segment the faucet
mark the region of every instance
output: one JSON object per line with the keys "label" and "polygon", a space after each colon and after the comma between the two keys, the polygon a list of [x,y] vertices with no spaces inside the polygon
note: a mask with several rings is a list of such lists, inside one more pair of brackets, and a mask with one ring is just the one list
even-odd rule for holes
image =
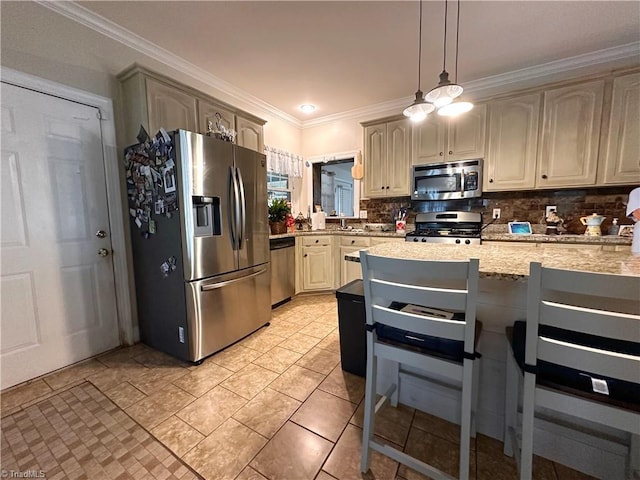
{"label": "faucet", "polygon": [[347,223],[346,218],[341,218],[340,221],[340,228],[343,229],[343,230],[347,228]]}

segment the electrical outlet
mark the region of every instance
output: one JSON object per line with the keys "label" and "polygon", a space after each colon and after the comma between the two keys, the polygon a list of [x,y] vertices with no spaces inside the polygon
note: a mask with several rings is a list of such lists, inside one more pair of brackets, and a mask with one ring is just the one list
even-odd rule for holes
{"label": "electrical outlet", "polygon": [[557,206],[553,205],[548,205],[550,206],[546,206],[545,213],[545,218],[549,216],[552,210],[557,212]]}
{"label": "electrical outlet", "polygon": [[495,219],[499,219],[501,214],[501,209],[499,208],[494,208],[492,218]]}
{"label": "electrical outlet", "polygon": [[360,210],[359,213],[359,218],[362,219],[367,219],[367,210]]}

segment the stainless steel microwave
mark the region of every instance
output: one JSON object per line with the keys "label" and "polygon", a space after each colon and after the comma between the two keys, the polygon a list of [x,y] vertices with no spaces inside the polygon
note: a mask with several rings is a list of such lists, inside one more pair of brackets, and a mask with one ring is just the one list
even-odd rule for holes
{"label": "stainless steel microwave", "polygon": [[412,179],[411,200],[439,200],[462,199],[478,197],[482,196],[482,173],[483,159],[455,161],[433,164],[413,165]]}

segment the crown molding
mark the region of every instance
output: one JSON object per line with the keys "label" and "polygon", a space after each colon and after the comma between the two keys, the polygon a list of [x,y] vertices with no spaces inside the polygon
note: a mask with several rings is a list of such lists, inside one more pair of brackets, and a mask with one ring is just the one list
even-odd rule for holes
{"label": "crown molding", "polygon": [[168,66],[184,73],[191,77],[223,92],[238,100],[245,102],[299,128],[302,126],[302,121],[282,111],[270,104],[233,85],[189,62],[161,47],[72,1],[63,2],[42,0],[35,0],[38,4],[87,27],[147,56],[160,61]]}
{"label": "crown molding", "polygon": [[[636,63],[640,61],[640,41],[596,51],[521,69],[476,80],[464,82],[465,93],[482,94],[499,88],[503,89],[510,85],[545,79],[561,73],[565,73],[599,65],[603,66],[621,60],[634,59]],[[352,110],[313,119],[302,122],[302,129],[309,128],[341,120],[355,119],[362,122],[366,117],[370,117],[395,110],[400,111],[412,102],[412,97],[406,97]]]}
{"label": "crown molding", "polygon": [[[298,128],[306,129],[342,120],[356,120],[361,121],[391,111],[400,109],[411,103],[411,97],[387,101],[338,113],[303,121],[213,75],[163,48],[72,1],[58,2],[60,1],[34,0],[40,5],[49,9],[148,56],[157,60],[235,98],[270,114]],[[465,82],[465,92],[478,94],[511,85],[545,78],[583,68],[609,64],[620,60],[631,59],[640,60],[640,41],[622,45],[525,68],[476,80]]]}
{"label": "crown molding", "polygon": [[516,83],[546,78],[561,73],[565,73],[584,68],[610,64],[616,61],[635,58],[636,61],[640,61],[640,42],[633,42],[627,44],[596,51],[529,67],[472,81],[465,82],[465,91],[469,93],[476,93]]}

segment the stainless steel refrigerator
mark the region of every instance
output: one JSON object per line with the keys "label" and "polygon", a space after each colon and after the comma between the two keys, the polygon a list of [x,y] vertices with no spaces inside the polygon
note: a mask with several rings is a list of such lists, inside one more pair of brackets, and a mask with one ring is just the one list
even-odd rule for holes
{"label": "stainless steel refrigerator", "polygon": [[126,155],[136,160],[128,162],[127,173],[137,306],[141,340],[148,345],[182,359],[197,362],[209,355],[228,346],[269,322],[271,312],[270,295],[269,233],[267,209],[266,159],[263,154],[214,138],[182,130],[164,134],[167,140],[162,153],[146,142],[150,155],[140,146],[129,147]]}

